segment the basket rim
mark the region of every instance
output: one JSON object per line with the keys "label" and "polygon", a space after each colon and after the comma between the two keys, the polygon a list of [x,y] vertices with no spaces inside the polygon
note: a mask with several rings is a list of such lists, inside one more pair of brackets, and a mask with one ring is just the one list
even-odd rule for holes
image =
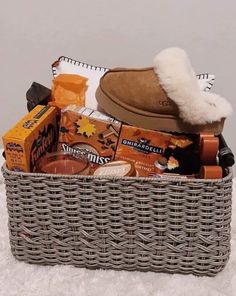
{"label": "basket rim", "polygon": [[137,181],[162,182],[164,181],[177,183],[175,182],[188,183],[219,183],[226,182],[233,179],[233,175],[232,168],[228,167],[227,169],[226,167],[227,173],[228,174],[224,177],[219,179],[202,179],[198,178],[194,179],[188,178],[185,179],[177,176],[173,177],[166,176],[161,178],[147,177],[131,177],[109,176],[104,176],[82,175],[78,175],[52,174],[25,172],[18,172],[9,170],[6,165],[5,161],[1,168],[2,172],[11,175],[19,176],[24,177],[45,177],[53,179],[59,179],[63,178],[70,179],[75,179],[108,180],[130,180]]}

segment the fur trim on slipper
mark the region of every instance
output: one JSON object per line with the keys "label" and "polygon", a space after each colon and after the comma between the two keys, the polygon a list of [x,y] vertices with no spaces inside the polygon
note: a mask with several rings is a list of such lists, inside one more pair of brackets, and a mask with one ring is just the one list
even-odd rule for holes
{"label": "fur trim on slipper", "polygon": [[160,84],[166,92],[169,98],[173,100],[177,105],[179,109],[179,116],[185,121],[191,124],[203,124],[215,122],[227,117],[232,113],[232,108],[229,102],[219,95],[207,92],[201,91],[194,71],[187,55],[185,51],[179,48],[172,47],[164,50],[157,54],[154,60],[154,69],[159,78]]}

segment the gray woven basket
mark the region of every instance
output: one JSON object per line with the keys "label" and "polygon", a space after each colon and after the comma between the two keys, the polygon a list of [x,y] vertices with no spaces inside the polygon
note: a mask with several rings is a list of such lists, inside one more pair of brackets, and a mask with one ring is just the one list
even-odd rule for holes
{"label": "gray woven basket", "polygon": [[230,230],[232,186],[232,173],[220,180],[185,180],[179,179],[159,180],[151,178],[101,178],[90,176],[70,176],[22,173],[9,171],[3,166],[3,174],[5,179],[9,219],[10,241],[12,253],[16,258],[30,263],[45,264],[70,264],[80,267],[125,270],[158,271],[188,273],[199,275],[214,275],[224,267],[229,257],[230,251]]}

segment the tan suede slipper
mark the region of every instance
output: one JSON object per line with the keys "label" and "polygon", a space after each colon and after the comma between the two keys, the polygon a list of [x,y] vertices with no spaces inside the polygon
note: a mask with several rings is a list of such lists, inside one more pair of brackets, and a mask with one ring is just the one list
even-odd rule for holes
{"label": "tan suede slipper", "polygon": [[163,51],[155,57],[154,68],[133,69],[119,68],[110,70],[104,74],[100,81],[100,84],[96,92],[96,98],[99,104],[105,112],[126,123],[140,127],[157,130],[166,131],[191,133],[208,132],[216,134],[221,134],[223,127],[225,118],[231,113],[231,105],[224,99],[217,95],[201,91],[198,84],[197,79],[185,52],[177,48],[172,48]]}

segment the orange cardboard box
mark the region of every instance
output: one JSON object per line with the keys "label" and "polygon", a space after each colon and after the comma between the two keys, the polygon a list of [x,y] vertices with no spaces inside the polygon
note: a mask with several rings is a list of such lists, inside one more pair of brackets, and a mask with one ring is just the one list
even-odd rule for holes
{"label": "orange cardboard box", "polygon": [[9,170],[28,172],[33,172],[35,169],[36,163],[39,158],[47,152],[53,151],[56,149],[58,137],[58,122],[57,124],[58,109],[54,107],[38,105],[3,136],[3,141],[6,158],[6,163]]}
{"label": "orange cardboard box", "polygon": [[102,113],[85,107],[82,107],[71,105],[62,110],[61,117],[58,151],[64,151],[74,153],[83,153],[87,154],[91,164],[91,171],[104,164],[114,159],[115,152],[121,127],[121,123],[113,118]]}

